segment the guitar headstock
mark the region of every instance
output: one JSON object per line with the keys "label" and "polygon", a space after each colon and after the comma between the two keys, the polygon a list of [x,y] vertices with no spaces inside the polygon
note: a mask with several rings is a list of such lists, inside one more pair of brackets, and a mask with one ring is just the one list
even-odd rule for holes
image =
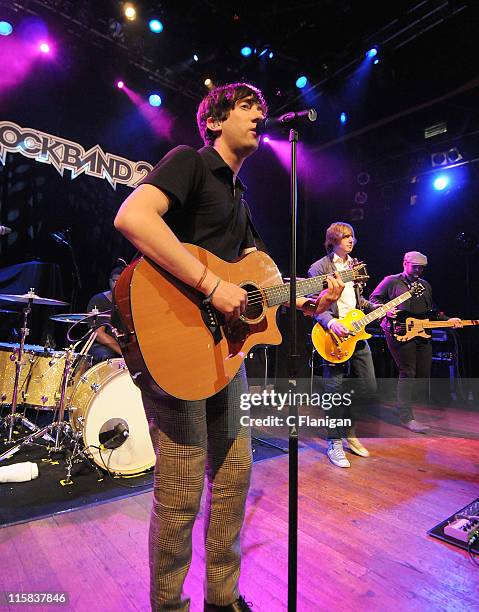
{"label": "guitar headstock", "polygon": [[360,283],[365,282],[370,278],[367,272],[366,264],[363,262],[358,262],[356,259],[354,263],[351,267],[352,275],[353,275],[353,279],[356,283]]}
{"label": "guitar headstock", "polygon": [[415,297],[420,297],[425,291],[426,290],[424,286],[421,282],[415,281],[417,282],[412,283],[410,288],[409,290],[412,296]]}

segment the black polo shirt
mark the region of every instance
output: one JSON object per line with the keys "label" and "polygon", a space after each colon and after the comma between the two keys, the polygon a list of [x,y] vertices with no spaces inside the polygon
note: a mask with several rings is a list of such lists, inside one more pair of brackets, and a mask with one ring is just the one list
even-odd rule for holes
{"label": "black polo shirt", "polygon": [[140,183],[154,185],[163,191],[170,199],[170,207],[163,218],[180,241],[194,244],[203,247],[226,261],[232,261],[246,248],[255,246],[254,240],[243,195],[245,187],[237,177],[233,187],[233,172],[214,148],[207,145],[198,151],[191,147],[182,145],[169,152]]}

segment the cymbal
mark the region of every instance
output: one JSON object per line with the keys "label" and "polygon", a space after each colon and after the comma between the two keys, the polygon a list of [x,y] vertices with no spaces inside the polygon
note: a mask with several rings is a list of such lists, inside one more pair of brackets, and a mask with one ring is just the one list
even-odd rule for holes
{"label": "cymbal", "polygon": [[92,311],[87,313],[69,313],[65,314],[53,315],[48,318],[59,322],[70,323],[78,323],[76,322],[89,323],[98,322],[98,320],[109,320],[111,316],[111,311],[107,311],[99,312]]}
{"label": "cymbal", "polygon": [[29,292],[21,295],[9,294],[0,294],[0,301],[4,301],[22,303],[27,303],[30,301],[34,304],[52,306],[61,306],[68,305],[68,302],[47,298],[43,298],[37,295],[33,292]]}

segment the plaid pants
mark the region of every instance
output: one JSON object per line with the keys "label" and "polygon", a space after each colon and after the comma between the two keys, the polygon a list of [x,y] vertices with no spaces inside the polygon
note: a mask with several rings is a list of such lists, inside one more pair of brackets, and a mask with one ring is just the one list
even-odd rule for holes
{"label": "plaid pants", "polygon": [[157,457],[154,482],[154,497],[150,523],[149,546],[151,607],[154,612],[163,610],[188,611],[190,601],[182,596],[183,584],[190,566],[192,553],[192,529],[199,509],[206,471],[208,484],[204,522],[206,560],[205,597],[208,602],[217,605],[228,605],[239,597],[238,584],[240,569],[240,536],[251,473],[252,461],[250,429],[240,425],[240,417],[246,413],[240,410],[240,394],[247,391],[245,370],[244,365],[226,388],[207,400],[193,401],[182,401],[167,395],[151,396],[143,393],[143,401],[153,443]]}

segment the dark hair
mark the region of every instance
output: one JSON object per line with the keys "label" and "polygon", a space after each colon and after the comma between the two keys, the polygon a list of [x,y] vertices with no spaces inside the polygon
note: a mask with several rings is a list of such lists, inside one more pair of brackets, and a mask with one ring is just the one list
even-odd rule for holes
{"label": "dark hair", "polygon": [[252,85],[244,83],[233,83],[216,87],[209,92],[203,99],[199,105],[197,113],[197,123],[200,134],[205,144],[212,145],[219,134],[208,129],[206,120],[210,117],[214,120],[220,122],[225,120],[238,101],[248,98],[251,98],[253,102],[261,106],[266,116],[267,110],[267,105],[261,90]]}
{"label": "dark hair", "polygon": [[111,270],[109,279],[111,280],[113,276],[119,276],[127,266],[126,262],[122,259],[118,258],[115,267]]}
{"label": "dark hair", "polygon": [[352,235],[354,242],[356,245],[356,240],[353,227],[349,224],[345,222],[334,222],[329,227],[326,232],[326,239],[324,245],[327,253],[331,253],[336,245],[346,236],[350,233]]}

